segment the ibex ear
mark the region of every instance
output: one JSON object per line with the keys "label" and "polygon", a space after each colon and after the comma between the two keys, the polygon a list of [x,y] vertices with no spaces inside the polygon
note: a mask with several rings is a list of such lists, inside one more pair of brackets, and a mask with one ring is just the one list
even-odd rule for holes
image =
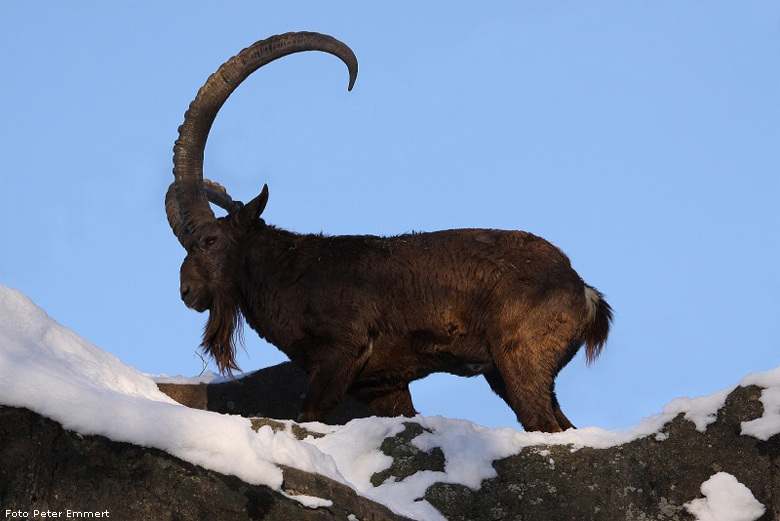
{"label": "ibex ear", "polygon": [[265,184],[260,194],[242,208],[239,210],[239,214],[238,216],[240,220],[247,223],[256,220],[263,212],[267,203],[269,195],[267,184]]}

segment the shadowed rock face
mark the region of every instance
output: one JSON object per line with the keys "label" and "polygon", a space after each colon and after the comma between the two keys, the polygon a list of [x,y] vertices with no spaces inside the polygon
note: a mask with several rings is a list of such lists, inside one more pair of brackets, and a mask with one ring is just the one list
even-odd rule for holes
{"label": "shadowed rock face", "polygon": [[[651,436],[608,449],[574,448],[570,446],[533,446],[493,463],[497,477],[483,481],[479,490],[440,482],[429,487],[424,497],[449,520],[531,520],[538,521],[585,520],[693,520],[683,505],[702,496],[699,487],[715,473],[724,471],[737,477],[767,509],[761,521],[780,519],[780,435],[765,441],[741,434],[741,423],[762,416],[761,387],[749,386],[735,389],[704,434],[681,415],[664,427],[661,436]],[[291,494],[304,494],[332,500],[332,507],[309,509],[266,487],[249,485],[236,478],[209,471],[174,458],[164,452],[65,431],[59,424],[24,409],[0,407],[0,503],[1,509],[77,509],[111,512],[111,519],[303,519],[348,519],[351,513],[359,520],[404,519],[354,492],[350,488],[323,477],[284,467],[284,490]],[[409,419],[406,430],[382,443],[380,449],[393,458],[393,465],[373,477],[375,486],[390,480],[403,481],[418,472],[441,472],[447,464],[444,452],[435,447],[426,453],[414,446],[414,439],[425,431],[422,426]],[[271,420],[254,420],[253,424],[283,429],[287,426]],[[294,435],[303,438],[310,434],[302,429]],[[240,412],[253,404],[240,402]]]}
{"label": "shadowed rock face", "polygon": [[[229,414],[236,414],[247,417],[264,417],[276,419],[295,419],[299,412],[307,386],[307,375],[302,369],[289,361],[278,365],[254,372],[238,380],[209,384],[175,384],[159,383],[157,387],[175,400],[189,407]],[[365,404],[354,398],[347,396],[343,403],[327,417],[325,423],[332,424],[344,424],[353,419],[371,416],[371,412]]]}

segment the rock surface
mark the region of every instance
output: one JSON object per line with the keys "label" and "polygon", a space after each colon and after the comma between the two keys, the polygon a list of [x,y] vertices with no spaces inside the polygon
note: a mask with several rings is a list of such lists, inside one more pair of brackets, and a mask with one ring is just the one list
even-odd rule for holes
{"label": "rock surface", "polygon": [[[236,414],[247,417],[265,417],[277,419],[296,419],[307,387],[307,376],[303,370],[291,362],[286,362],[278,365],[253,372],[240,379],[210,384],[192,384],[158,383],[158,388],[181,404],[194,408],[229,414]],[[354,398],[348,396],[343,403],[326,419],[325,423],[334,424],[343,424],[352,419],[367,417],[372,414],[366,405]]]}
{"label": "rock surface", "polygon": [[[284,491],[291,495],[305,495],[328,499],[333,503],[327,507],[310,508],[268,487],[251,485],[236,478],[198,467],[158,450],[110,440],[101,436],[87,436],[65,430],[57,423],[28,410],[11,407],[0,407],[0,511],[7,518],[40,519],[51,513],[67,519],[69,511],[104,514],[84,516],[124,520],[256,520],[281,521],[349,519],[395,521],[406,519],[391,512],[383,506],[361,497],[348,487],[323,477],[288,468],[284,469]],[[17,516],[7,516],[6,510],[21,513]]]}
{"label": "rock surface", "polygon": [[499,477],[484,481],[478,492],[458,485],[436,484],[428,489],[425,497],[450,520],[617,520],[636,521],[653,520],[670,521],[695,519],[683,505],[702,496],[699,486],[717,472],[729,472],[750,489],[757,500],[767,508],[762,520],[780,520],[780,435],[765,441],[741,434],[741,423],[761,416],[763,407],[760,401],[761,389],[754,386],[739,387],[730,394],[716,421],[703,433],[681,415],[665,426],[661,437],[651,436],[608,449],[583,448],[575,451],[571,446],[537,446],[523,450],[517,455],[493,463]]}
{"label": "rock surface", "polygon": [[[761,387],[747,386],[735,388],[704,433],[682,415],[665,425],[661,433],[607,449],[580,448],[567,445],[534,445],[493,463],[497,476],[483,481],[479,490],[448,483],[436,483],[428,488],[424,498],[450,520],[532,520],[536,521],[585,520],[694,520],[684,505],[702,496],[700,485],[718,472],[730,473],[767,509],[760,521],[780,519],[780,434],[765,441],[741,434],[742,423],[762,416]],[[32,511],[36,508],[54,510],[110,511],[112,519],[331,519],[386,520],[404,519],[382,506],[356,494],[351,488],[324,477],[284,467],[284,492],[329,499],[331,506],[310,509],[278,492],[186,463],[160,451],[66,431],[58,424],[25,409],[1,407],[0,416],[0,509]],[[375,474],[371,480],[375,487],[389,480],[403,481],[420,472],[440,472],[447,463],[443,452],[435,447],[425,452],[414,446],[414,439],[425,431],[413,418],[404,424],[405,430],[381,444],[380,450],[394,459],[389,469]],[[255,428],[265,425],[290,431],[300,439],[313,434],[294,424],[254,419]],[[225,397],[234,391],[224,386]],[[252,404],[239,405],[239,413]]]}

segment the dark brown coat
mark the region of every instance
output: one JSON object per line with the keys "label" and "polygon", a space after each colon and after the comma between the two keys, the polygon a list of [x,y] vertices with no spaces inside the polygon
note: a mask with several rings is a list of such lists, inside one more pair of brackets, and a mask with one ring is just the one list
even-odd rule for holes
{"label": "dark brown coat", "polygon": [[[320,420],[349,393],[363,401],[378,415],[415,415],[408,384],[436,371],[465,376],[484,375],[493,390],[509,404],[526,430],[559,431],[573,426],[560,409],[554,391],[554,378],[585,343],[588,362],[596,359],[607,338],[612,313],[600,293],[583,282],[561,250],[544,240],[527,232],[480,229],[449,230],[392,237],[300,235],[268,225],[260,218],[268,198],[267,186],[249,205],[235,204],[219,186],[202,179],[202,155],[208,130],[219,107],[243,79],[261,65],[291,52],[322,50],[339,56],[349,67],[352,86],[358,67],[351,50],[333,38],[313,33],[290,33],[258,42],[222,66],[207,82],[186,114],[174,154],[175,179],[165,200],[170,224],[188,253],[181,270],[181,297],[188,306],[199,311],[210,310],[203,346],[223,371],[235,369],[235,336],[242,316],[257,333],[280,349],[309,373],[309,387],[298,420]],[[230,210],[229,216],[214,219],[207,198]]]}

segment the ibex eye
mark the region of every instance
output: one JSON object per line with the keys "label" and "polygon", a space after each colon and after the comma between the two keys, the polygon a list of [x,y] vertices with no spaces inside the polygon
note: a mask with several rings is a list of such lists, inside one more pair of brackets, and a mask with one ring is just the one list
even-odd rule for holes
{"label": "ibex eye", "polygon": [[205,247],[209,247],[216,243],[217,241],[217,237],[215,236],[208,236],[210,237],[205,237],[203,240],[203,246]]}

